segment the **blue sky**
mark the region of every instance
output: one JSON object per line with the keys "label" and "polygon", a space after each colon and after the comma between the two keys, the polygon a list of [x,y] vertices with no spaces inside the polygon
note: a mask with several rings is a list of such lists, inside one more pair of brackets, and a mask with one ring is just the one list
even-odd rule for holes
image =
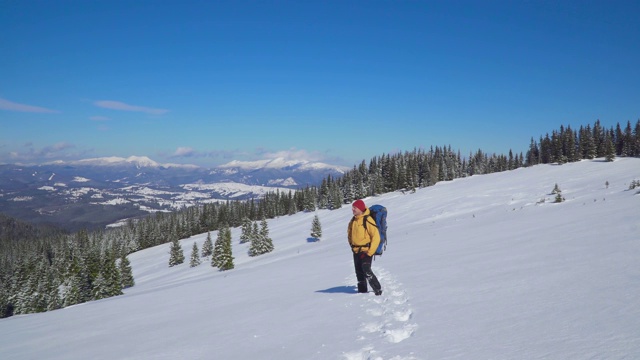
{"label": "blue sky", "polygon": [[607,127],[640,119],[640,27],[637,20],[639,1],[104,1],[64,1],[0,0],[0,163],[17,162],[29,163],[107,156],[147,156],[159,162],[184,163],[213,166],[236,160],[255,160],[277,156],[294,157],[350,166],[384,153],[449,145],[465,154],[478,149],[491,153],[526,152],[530,140],[565,125],[577,127],[600,120]]}

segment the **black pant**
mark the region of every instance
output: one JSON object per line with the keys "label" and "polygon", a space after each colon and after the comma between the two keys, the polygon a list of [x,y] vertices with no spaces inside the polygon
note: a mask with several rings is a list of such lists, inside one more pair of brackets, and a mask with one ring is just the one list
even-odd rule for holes
{"label": "black pant", "polygon": [[376,276],[372,271],[371,266],[372,262],[372,258],[365,253],[354,253],[354,263],[357,281],[358,281],[358,292],[363,293],[368,292],[367,281],[373,290],[377,293],[381,291],[381,286]]}

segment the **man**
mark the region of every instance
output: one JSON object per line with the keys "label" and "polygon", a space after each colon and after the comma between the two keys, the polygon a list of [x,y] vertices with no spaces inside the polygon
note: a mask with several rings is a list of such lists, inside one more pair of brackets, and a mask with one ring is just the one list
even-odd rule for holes
{"label": "man", "polygon": [[[348,228],[348,241],[353,253],[355,270],[358,283],[358,293],[364,293],[368,292],[367,281],[377,296],[382,294],[381,286],[377,278],[371,268],[372,258],[380,242],[380,236],[374,219],[370,216],[370,212],[363,200],[356,200],[352,205],[352,209],[353,217],[349,223]],[[366,220],[367,226],[363,225]]]}

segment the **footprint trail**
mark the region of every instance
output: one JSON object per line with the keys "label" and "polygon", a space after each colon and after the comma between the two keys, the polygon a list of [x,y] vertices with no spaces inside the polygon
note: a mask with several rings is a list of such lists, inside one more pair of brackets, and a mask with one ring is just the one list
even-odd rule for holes
{"label": "footprint trail", "polygon": [[[380,296],[375,296],[371,293],[357,295],[366,297],[361,306],[365,320],[360,326],[358,332],[355,336],[356,344],[361,344],[360,348],[343,354],[343,358],[347,360],[384,360],[383,354],[375,349],[375,344],[383,341],[393,344],[397,344],[411,337],[418,327],[414,320],[414,313],[408,296],[402,285],[386,270],[380,268],[376,271],[384,293]],[[413,360],[417,358],[412,355],[385,354],[389,360]],[[347,278],[348,283],[355,283],[355,275]],[[402,351],[402,347],[398,347],[398,352]]]}

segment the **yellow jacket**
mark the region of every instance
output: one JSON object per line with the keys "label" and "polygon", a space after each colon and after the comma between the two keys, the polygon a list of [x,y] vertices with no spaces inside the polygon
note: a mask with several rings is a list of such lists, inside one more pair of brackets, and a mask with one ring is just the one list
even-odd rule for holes
{"label": "yellow jacket", "polygon": [[[348,241],[354,253],[367,252],[367,256],[373,256],[380,243],[380,236],[374,220],[370,215],[368,207],[363,214],[358,216],[354,216],[350,222],[347,230],[348,236]],[[365,230],[363,218],[366,216],[367,226]]]}

